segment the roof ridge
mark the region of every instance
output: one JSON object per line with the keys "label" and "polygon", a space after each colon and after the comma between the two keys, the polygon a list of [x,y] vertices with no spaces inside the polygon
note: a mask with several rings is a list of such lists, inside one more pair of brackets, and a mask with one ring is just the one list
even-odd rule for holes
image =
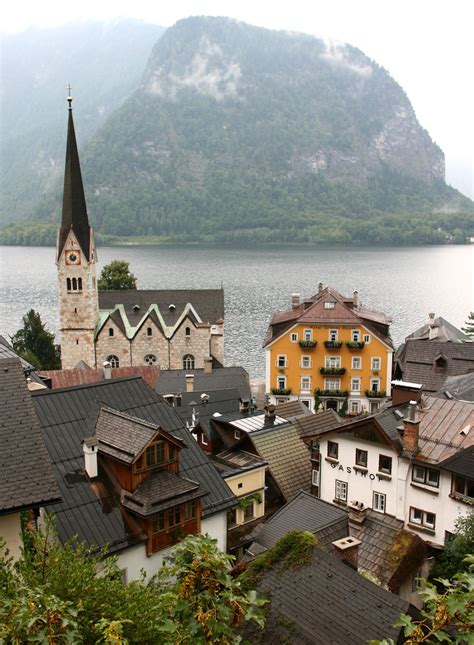
{"label": "roof ridge", "polygon": [[126,412],[118,410],[107,405],[100,403],[99,415],[102,410],[113,415],[118,416],[125,419],[134,421],[136,423],[157,431],[161,430],[161,427],[155,424],[131,415]]}

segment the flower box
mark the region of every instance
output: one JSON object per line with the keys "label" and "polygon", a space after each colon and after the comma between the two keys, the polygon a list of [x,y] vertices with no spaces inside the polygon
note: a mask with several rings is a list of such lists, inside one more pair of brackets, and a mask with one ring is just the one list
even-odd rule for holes
{"label": "flower box", "polygon": [[346,390],[329,390],[319,389],[319,388],[315,390],[315,395],[318,397],[335,397],[344,398],[348,397],[348,391]]}
{"label": "flower box", "polygon": [[321,367],[320,369],[320,373],[324,375],[341,375],[345,374],[346,370],[346,368],[339,368],[325,367]]}
{"label": "flower box", "polygon": [[290,395],[292,391],[292,389],[290,388],[281,388],[275,387],[271,389],[272,394],[275,395]]}
{"label": "flower box", "polygon": [[366,390],[365,393],[368,398],[383,398],[387,395],[386,394],[385,390],[376,391],[370,390]]}
{"label": "flower box", "polygon": [[347,340],[346,345],[349,349],[356,350],[363,349],[365,345],[364,341],[348,341]]}
{"label": "flower box", "polygon": [[342,347],[342,341],[330,341],[330,340],[324,342],[325,347],[329,349],[338,349]]}
{"label": "flower box", "polygon": [[316,347],[317,343],[317,341],[313,340],[300,340],[299,343],[300,347],[310,349]]}

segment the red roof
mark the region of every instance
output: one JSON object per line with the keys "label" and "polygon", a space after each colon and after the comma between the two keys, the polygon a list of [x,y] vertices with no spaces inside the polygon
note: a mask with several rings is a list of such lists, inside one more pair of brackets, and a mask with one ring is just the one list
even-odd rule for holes
{"label": "red roof", "polygon": [[[46,378],[51,379],[52,387],[54,389],[97,382],[104,379],[104,372],[102,368],[95,369],[89,368],[87,369],[51,370],[40,371],[39,376]],[[112,368],[112,378],[120,378],[134,376],[140,376],[151,388],[155,388],[156,379],[160,374],[160,368],[153,366],[132,366],[126,367]]]}

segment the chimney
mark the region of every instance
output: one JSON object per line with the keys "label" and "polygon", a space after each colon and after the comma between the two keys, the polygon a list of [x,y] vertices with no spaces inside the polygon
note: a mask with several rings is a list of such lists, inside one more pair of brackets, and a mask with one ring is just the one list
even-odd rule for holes
{"label": "chimney", "polygon": [[422,385],[420,384],[406,382],[398,380],[393,380],[391,383],[391,387],[392,405],[395,406],[402,405],[412,400],[421,401],[422,391]]}
{"label": "chimney", "polygon": [[275,420],[276,414],[276,408],[274,404],[267,404],[265,407],[265,425],[273,425]]}
{"label": "chimney", "polygon": [[361,502],[357,501],[353,501],[348,504],[349,518],[349,530],[350,536],[359,539],[361,531],[361,528],[364,523],[366,519],[367,513],[367,507]]}
{"label": "chimney", "polygon": [[83,443],[84,465],[84,469],[86,474],[89,479],[95,479],[98,475],[97,450],[97,440],[94,436],[84,440]]}
{"label": "chimney", "polygon": [[103,371],[104,379],[109,381],[112,377],[112,366],[110,362],[106,360],[103,364]]}
{"label": "chimney", "polygon": [[240,411],[242,415],[248,415],[250,408],[250,401],[247,399],[241,399],[240,402]]}
{"label": "chimney", "polygon": [[410,401],[408,417],[403,420],[404,429],[403,430],[403,446],[405,451],[411,454],[415,454],[418,450],[419,436],[419,428],[420,418],[417,409],[417,401]]}
{"label": "chimney", "polygon": [[429,330],[429,340],[433,340],[437,338],[438,338],[439,331],[438,327],[435,323],[435,314],[433,313],[429,313],[429,318],[428,322]]}
{"label": "chimney", "polygon": [[293,309],[295,309],[299,307],[300,303],[300,294],[298,293],[292,293],[291,296],[291,304]]}
{"label": "chimney", "polygon": [[212,362],[212,357],[207,357],[209,358],[204,359],[204,374],[212,374],[213,369]]}
{"label": "chimney", "polygon": [[318,287],[318,293],[321,293],[323,290],[323,283],[321,282],[319,282]]}
{"label": "chimney", "polygon": [[361,542],[359,539],[349,536],[350,537],[343,538],[331,543],[334,548],[334,552],[337,557],[357,571],[358,563],[358,549]]}
{"label": "chimney", "polygon": [[181,407],[182,405],[182,395],[180,394],[176,394],[174,397],[174,405],[177,407]]}
{"label": "chimney", "polygon": [[185,376],[186,384],[186,392],[193,392],[194,386],[194,374],[188,374]]}
{"label": "chimney", "polygon": [[358,306],[358,292],[359,291],[355,290],[353,292],[353,307],[355,310]]}

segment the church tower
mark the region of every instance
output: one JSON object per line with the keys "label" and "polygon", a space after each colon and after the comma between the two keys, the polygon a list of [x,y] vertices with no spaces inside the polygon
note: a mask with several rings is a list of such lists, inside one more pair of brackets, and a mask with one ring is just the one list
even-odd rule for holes
{"label": "church tower", "polygon": [[96,273],[96,252],[92,228],[89,225],[72,113],[72,98],[68,95],[68,126],[64,184],[62,218],[58,232],[56,262],[58,270],[58,284],[60,311],[61,357],[63,369],[73,369],[81,360],[91,367],[96,367],[94,340],[95,332],[99,319],[99,312]]}

